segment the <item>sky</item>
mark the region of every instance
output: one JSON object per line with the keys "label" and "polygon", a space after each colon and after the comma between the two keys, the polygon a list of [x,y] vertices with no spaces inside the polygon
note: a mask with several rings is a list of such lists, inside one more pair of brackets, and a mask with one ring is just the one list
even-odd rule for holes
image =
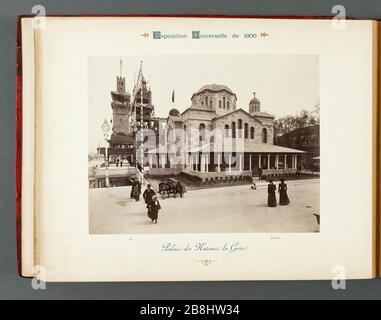
{"label": "sky", "polygon": [[[205,84],[223,84],[229,87],[237,96],[237,109],[241,108],[247,111],[254,92],[261,101],[261,111],[265,111],[278,117],[295,114],[303,109],[313,110],[319,99],[319,57],[315,55],[219,55],[165,56],[151,55],[149,56],[117,56],[89,57],[88,65],[89,113],[89,151],[94,152],[99,145],[104,146],[105,144],[101,127],[105,119],[112,120],[111,97],[110,91],[116,90],[116,78],[120,73],[120,58],[123,62],[122,74],[126,79],[127,90],[132,93],[133,89],[134,77],[137,77],[141,60],[143,64],[143,72],[152,92],[156,116],[167,117],[170,110],[175,106],[181,113],[191,105],[191,95]],[[175,90],[175,105],[172,104],[172,94]]]}

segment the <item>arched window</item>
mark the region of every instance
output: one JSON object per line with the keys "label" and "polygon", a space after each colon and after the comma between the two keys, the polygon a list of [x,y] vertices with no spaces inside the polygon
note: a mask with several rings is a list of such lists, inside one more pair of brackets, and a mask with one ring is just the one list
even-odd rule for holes
{"label": "arched window", "polygon": [[212,99],[210,99],[209,104],[210,108],[212,108],[213,102],[212,104]]}
{"label": "arched window", "polygon": [[262,143],[267,143],[267,129],[265,128],[263,128],[262,133]]}
{"label": "arched window", "polygon": [[226,106],[226,97],[223,97],[223,107],[225,110]]}
{"label": "arched window", "polygon": [[205,141],[205,134],[206,136],[205,128],[205,124],[201,123],[199,127],[200,142],[201,141]]}
{"label": "arched window", "polygon": [[255,135],[255,131],[254,127],[251,127],[250,132],[250,138],[253,139],[254,139]]}
{"label": "arched window", "polygon": [[225,129],[224,127],[225,131],[225,137],[228,138],[229,136],[229,125],[225,125]]}
{"label": "arched window", "polygon": [[227,109],[230,109],[230,104],[228,100],[227,105]]}
{"label": "arched window", "polygon": [[249,137],[249,127],[247,123],[245,123],[244,135],[245,139],[248,139]]}
{"label": "arched window", "polygon": [[238,128],[239,138],[242,138],[242,134],[243,124],[242,119],[239,119],[238,122]]}
{"label": "arched window", "polygon": [[208,106],[208,97],[205,97],[205,105]]}
{"label": "arched window", "polygon": [[222,108],[222,103],[220,99],[219,104],[219,108]]}
{"label": "arched window", "polygon": [[234,121],[232,124],[232,138],[236,138],[236,124]]}

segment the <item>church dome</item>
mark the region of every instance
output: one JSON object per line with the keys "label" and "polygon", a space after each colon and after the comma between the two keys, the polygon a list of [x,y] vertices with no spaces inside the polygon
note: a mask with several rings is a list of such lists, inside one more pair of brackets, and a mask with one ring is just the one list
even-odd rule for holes
{"label": "church dome", "polygon": [[230,95],[232,95],[236,96],[234,92],[228,87],[224,85],[216,84],[209,84],[202,86],[199,90],[194,93],[193,94],[191,100],[195,95],[199,95],[206,91],[214,92],[215,93],[222,92],[226,92]]}
{"label": "church dome", "polygon": [[228,87],[224,85],[214,84],[209,84],[201,87],[196,93],[197,94],[198,94],[206,90],[212,91],[213,92],[226,91],[230,93],[231,94],[233,94],[232,90]]}
{"label": "church dome", "polygon": [[250,105],[259,104],[260,106],[261,103],[259,99],[255,97],[257,96],[256,95],[254,92],[254,97],[252,100],[251,98]]}
{"label": "church dome", "polygon": [[256,93],[254,93],[254,98],[252,99],[251,100],[249,104],[250,108],[250,113],[256,112],[260,112],[260,108],[261,104],[260,100],[256,97]]}
{"label": "church dome", "polygon": [[178,117],[182,115],[180,113],[179,110],[175,109],[171,109],[169,113],[169,116],[176,116]]}

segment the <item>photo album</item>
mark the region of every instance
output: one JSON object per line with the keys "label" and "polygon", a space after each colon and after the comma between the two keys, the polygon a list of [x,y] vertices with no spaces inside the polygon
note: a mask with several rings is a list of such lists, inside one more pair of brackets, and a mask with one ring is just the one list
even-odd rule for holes
{"label": "photo album", "polygon": [[231,281],[258,280],[297,280],[368,279],[380,277],[380,234],[380,61],[380,22],[368,20],[336,20],[320,18],[133,16],[80,16],[32,17],[19,17],[17,52],[17,206],[19,274],[24,277],[39,277],[49,282]]}

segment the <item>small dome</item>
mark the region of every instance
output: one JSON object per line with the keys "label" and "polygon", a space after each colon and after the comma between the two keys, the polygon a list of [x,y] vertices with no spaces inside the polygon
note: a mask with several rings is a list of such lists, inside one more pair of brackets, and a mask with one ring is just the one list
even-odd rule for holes
{"label": "small dome", "polygon": [[257,98],[256,97],[256,93],[254,93],[254,98],[252,99],[251,100],[249,104],[250,108],[250,112],[252,113],[253,112],[260,112],[260,108],[261,104],[260,100]]}
{"label": "small dome", "polygon": [[181,116],[179,110],[175,109],[171,109],[169,113],[169,116],[179,116],[177,117]]}
{"label": "small dome", "polygon": [[250,101],[250,105],[255,104],[260,104],[261,103],[259,99],[257,98],[256,97],[256,93],[254,93],[254,98]]}
{"label": "small dome", "polygon": [[260,104],[261,103],[259,99],[255,98],[253,98],[250,102],[250,104]]}

